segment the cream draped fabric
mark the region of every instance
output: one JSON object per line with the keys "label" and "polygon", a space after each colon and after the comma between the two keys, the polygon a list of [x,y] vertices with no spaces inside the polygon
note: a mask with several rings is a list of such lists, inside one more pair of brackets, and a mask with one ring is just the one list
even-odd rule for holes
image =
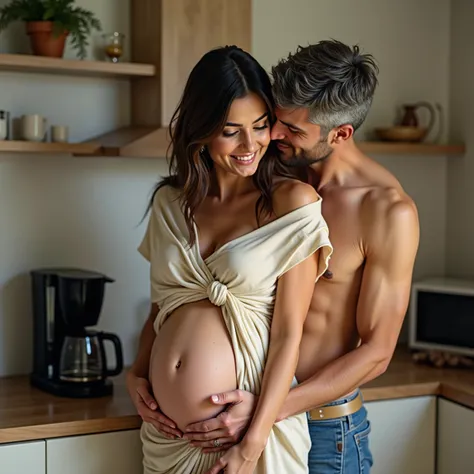
{"label": "cream draped fabric", "polygon": [[[158,191],[155,197],[146,233],[138,251],[150,262],[151,298],[161,308],[154,324],[157,333],[173,311],[183,304],[207,299],[220,308],[230,335],[236,361],[237,387],[259,395],[269,341],[270,328],[278,278],[290,269],[320,249],[318,278],[326,270],[332,249],[328,236],[328,228],[321,214],[321,200],[304,206],[225,244],[204,260],[199,253],[199,240],[191,248],[188,243],[188,232],[178,198],[180,193],[168,185]],[[185,440],[170,440],[162,436],[151,424],[143,423],[141,431],[144,456],[144,473],[199,474],[208,470],[222,454],[218,453],[204,454]],[[310,444],[306,416],[302,414],[282,421],[274,425],[264,452],[255,471],[256,474],[302,474],[308,472],[307,461]]]}

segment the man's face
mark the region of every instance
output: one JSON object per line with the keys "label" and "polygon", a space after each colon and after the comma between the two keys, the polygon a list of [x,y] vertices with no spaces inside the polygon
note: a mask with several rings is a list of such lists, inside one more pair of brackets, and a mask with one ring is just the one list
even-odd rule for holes
{"label": "man's face", "polygon": [[277,120],[272,129],[270,138],[276,142],[280,156],[285,163],[290,166],[307,166],[325,159],[331,154],[332,149],[328,144],[328,136],[321,136],[321,126],[310,123],[308,119],[308,110],[304,108],[290,109],[286,109],[276,108],[275,112]]}

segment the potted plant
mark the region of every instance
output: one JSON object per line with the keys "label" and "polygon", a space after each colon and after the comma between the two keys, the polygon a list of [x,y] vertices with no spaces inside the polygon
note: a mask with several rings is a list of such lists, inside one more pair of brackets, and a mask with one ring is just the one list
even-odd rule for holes
{"label": "potted plant", "polygon": [[86,48],[88,44],[88,37],[94,29],[100,31],[101,23],[92,12],[74,5],[75,0],[11,0],[8,4],[0,8],[0,31],[4,30],[9,24],[15,21],[25,21],[27,33],[30,37],[31,47],[35,55],[54,57],[63,57],[66,38],[70,35],[73,48],[77,51],[78,58],[84,59],[86,55]]}

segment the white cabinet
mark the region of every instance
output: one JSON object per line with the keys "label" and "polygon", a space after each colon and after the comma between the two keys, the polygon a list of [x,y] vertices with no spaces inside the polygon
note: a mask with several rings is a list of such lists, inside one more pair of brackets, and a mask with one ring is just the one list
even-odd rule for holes
{"label": "white cabinet", "polygon": [[474,472],[474,410],[466,408],[455,403],[441,399],[438,399],[438,449],[437,474],[464,474]]}
{"label": "white cabinet", "polygon": [[5,444],[0,444],[0,474],[45,474],[45,441],[34,441],[36,442]]}
{"label": "white cabinet", "polygon": [[[374,459],[374,463],[371,474],[434,474],[435,470],[436,430],[436,398],[431,396],[371,402],[366,403],[369,420],[372,426],[371,434],[369,438],[370,447]],[[453,470],[448,474],[454,474]]]}
{"label": "white cabinet", "polygon": [[46,468],[47,474],[138,474],[143,472],[142,461],[142,445],[138,430],[116,432],[46,440],[47,457]]}

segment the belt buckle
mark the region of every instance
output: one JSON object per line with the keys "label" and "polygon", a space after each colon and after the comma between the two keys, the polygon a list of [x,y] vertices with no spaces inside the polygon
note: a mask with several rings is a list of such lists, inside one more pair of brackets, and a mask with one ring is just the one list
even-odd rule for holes
{"label": "belt buckle", "polygon": [[324,407],[319,408],[314,410],[312,410],[312,412],[317,411],[319,416],[316,418],[312,418],[312,414],[310,414],[310,416],[312,420],[319,419],[321,419],[320,420],[325,418],[324,413]]}
{"label": "belt buckle", "polygon": [[309,411],[309,419],[312,421],[325,419],[324,408],[326,407],[322,406]]}

